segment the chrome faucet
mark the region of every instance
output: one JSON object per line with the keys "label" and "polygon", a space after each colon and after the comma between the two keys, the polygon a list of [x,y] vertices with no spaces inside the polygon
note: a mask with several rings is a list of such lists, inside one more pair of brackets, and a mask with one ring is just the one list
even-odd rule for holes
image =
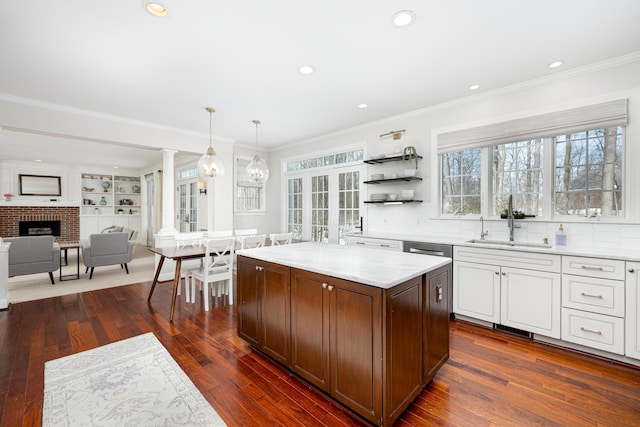
{"label": "chrome faucet", "polygon": [[516,225],[514,221],[513,204],[513,198],[511,194],[509,195],[508,204],[508,208],[507,219],[509,230],[509,241],[512,242],[514,241],[514,228],[520,228],[520,225]]}
{"label": "chrome faucet", "polygon": [[489,232],[484,230],[483,222],[483,218],[482,216],[480,217],[481,223],[481,227],[480,240],[485,240],[485,238],[489,233]]}

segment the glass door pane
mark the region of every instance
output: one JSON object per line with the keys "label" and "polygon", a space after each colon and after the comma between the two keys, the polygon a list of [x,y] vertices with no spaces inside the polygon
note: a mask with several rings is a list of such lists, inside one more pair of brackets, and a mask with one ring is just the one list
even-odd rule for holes
{"label": "glass door pane", "polygon": [[287,190],[287,195],[288,199],[287,204],[287,231],[293,232],[293,238],[297,240],[302,239],[303,231],[303,177],[300,177],[288,179]]}
{"label": "glass door pane", "polygon": [[197,181],[189,181],[187,182],[183,182],[178,185],[178,194],[177,201],[178,205],[177,209],[178,215],[177,219],[178,221],[177,229],[181,232],[189,232],[198,230],[197,205],[198,196]]}
{"label": "glass door pane", "polygon": [[356,226],[360,226],[360,170],[350,170],[348,171],[338,171],[338,244],[345,244],[345,234],[354,232]]}
{"label": "glass door pane", "polygon": [[311,241],[318,242],[329,242],[329,175],[317,175],[311,177]]}

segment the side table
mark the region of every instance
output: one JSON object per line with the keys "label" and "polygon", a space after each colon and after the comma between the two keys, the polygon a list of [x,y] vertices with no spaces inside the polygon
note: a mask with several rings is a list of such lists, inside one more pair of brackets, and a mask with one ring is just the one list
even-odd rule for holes
{"label": "side table", "polygon": [[80,246],[79,242],[58,242],[61,250],[61,260],[64,252],[64,257],[65,265],[68,265],[68,261],[67,252],[70,249],[76,249],[77,256],[76,261],[76,274],[62,275],[62,263],[61,261],[60,273],[60,281],[72,280],[76,280],[80,278],[79,268],[80,254]]}

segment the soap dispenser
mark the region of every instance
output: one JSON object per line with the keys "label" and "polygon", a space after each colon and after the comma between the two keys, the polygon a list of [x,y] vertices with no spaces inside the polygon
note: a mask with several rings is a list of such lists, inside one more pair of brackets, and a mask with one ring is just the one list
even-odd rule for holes
{"label": "soap dispenser", "polygon": [[555,235],[555,241],[556,245],[566,245],[567,240],[567,236],[563,229],[563,227],[561,223]]}

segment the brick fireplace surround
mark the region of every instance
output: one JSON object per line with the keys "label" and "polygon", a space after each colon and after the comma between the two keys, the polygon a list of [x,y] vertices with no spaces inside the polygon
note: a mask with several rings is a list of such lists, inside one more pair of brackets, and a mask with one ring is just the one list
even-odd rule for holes
{"label": "brick fireplace surround", "polygon": [[14,237],[19,236],[19,221],[55,221],[60,220],[61,224],[61,235],[57,239],[58,241],[69,242],[75,242],[79,241],[80,231],[80,226],[79,207],[68,207],[48,206],[44,207],[34,206],[0,206],[0,237]]}

